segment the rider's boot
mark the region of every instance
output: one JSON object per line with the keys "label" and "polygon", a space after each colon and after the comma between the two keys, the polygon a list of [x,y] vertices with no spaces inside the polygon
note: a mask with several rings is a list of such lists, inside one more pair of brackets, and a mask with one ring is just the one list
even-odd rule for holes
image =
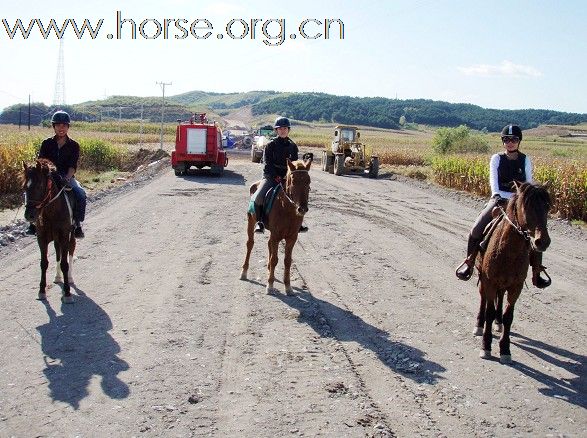
{"label": "rider's boot", "polygon": [[307,232],[309,228],[306,226],[305,226],[302,224],[299,229],[299,233],[303,233]]}
{"label": "rider's boot", "polygon": [[254,232],[257,233],[264,233],[264,229],[265,229],[263,222],[263,206],[258,206],[260,205],[255,204],[255,213],[257,221],[255,227]]}
{"label": "rider's boot", "polygon": [[[541,289],[545,288],[551,285],[552,281],[550,277],[546,272],[546,267],[542,266],[542,253],[537,251],[532,250],[530,253],[530,264],[532,267],[532,282],[534,286]],[[541,272],[544,272],[547,278],[546,279],[541,276]]]}
{"label": "rider's boot", "polygon": [[76,222],[74,232],[74,237],[77,239],[83,239],[85,236],[80,222]]}
{"label": "rider's boot", "polygon": [[458,266],[455,272],[457,277],[462,280],[466,281],[470,279],[474,271],[474,265],[477,254],[479,250],[479,244],[481,239],[477,239],[469,235],[468,242],[467,254],[467,258]]}
{"label": "rider's boot", "polygon": [[29,226],[26,231],[26,234],[29,235],[36,235],[36,226],[32,221],[31,223],[30,221]]}

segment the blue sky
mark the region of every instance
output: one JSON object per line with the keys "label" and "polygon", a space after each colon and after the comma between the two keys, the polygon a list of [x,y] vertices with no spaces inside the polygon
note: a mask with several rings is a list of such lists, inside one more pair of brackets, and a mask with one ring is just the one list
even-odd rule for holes
{"label": "blue sky", "polygon": [[[173,82],[166,92],[171,95],[196,90],[223,92],[262,90],[323,92],[340,95],[420,98],[470,103],[489,108],[509,109],[538,108],[587,113],[587,2],[581,1],[420,1],[305,1],[288,2],[258,1],[250,5],[229,0],[216,2],[192,0],[145,1],[55,2],[21,0],[0,14],[12,28],[18,18],[27,26],[31,19],[39,18],[46,27],[52,17],[60,26],[66,18],[74,19],[79,26],[86,17],[95,25],[102,18],[103,23],[97,38],[93,40],[86,35],[79,41],[69,27],[64,38],[66,100],[69,104],[116,95],[154,96],[161,93],[156,81]],[[0,23],[0,54],[3,61],[0,70],[0,108],[31,99],[49,104],[53,101],[59,42],[53,33],[46,41],[35,26],[26,40],[19,34],[10,40],[4,24]],[[176,39],[183,33],[170,22],[168,38],[145,39],[139,35],[134,41],[130,37],[130,24],[123,25],[121,39],[107,39],[107,33],[115,34],[117,10],[124,18],[133,19],[137,26],[147,18],[144,35],[153,36],[164,19],[186,19],[187,26],[196,19],[206,19],[214,26],[210,38],[198,40],[189,35],[184,39]],[[323,22],[326,18],[339,19],[344,23],[344,40],[333,30],[330,39],[302,39],[297,26],[307,18]],[[232,39],[226,35],[225,26],[231,19],[242,19],[250,23],[251,18],[260,18],[255,38]],[[283,19],[286,37],[281,45],[267,46],[260,26],[268,19]],[[306,35],[314,35],[323,29],[313,20],[305,26]],[[276,38],[282,28],[278,22],[271,22],[266,33]],[[241,33],[243,28],[237,20],[232,28],[235,35]],[[198,35],[206,34],[204,30],[195,30]]]}

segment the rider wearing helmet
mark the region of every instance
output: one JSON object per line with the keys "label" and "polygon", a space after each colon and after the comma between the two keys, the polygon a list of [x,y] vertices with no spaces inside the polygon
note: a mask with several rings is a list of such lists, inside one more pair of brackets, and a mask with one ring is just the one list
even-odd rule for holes
{"label": "rider wearing helmet", "polygon": [[[501,153],[493,155],[490,160],[490,185],[492,196],[478,217],[470,232],[468,239],[467,257],[462,264],[457,267],[456,274],[459,279],[467,281],[472,276],[475,260],[481,243],[484,237],[483,233],[486,227],[491,221],[493,208],[510,199],[515,191],[514,181],[522,183],[527,182],[532,183],[532,165],[529,157],[518,150],[523,136],[520,127],[509,123],[501,130],[501,138],[505,151]],[[530,263],[532,267],[532,283],[539,288],[548,287],[551,283],[550,279],[546,280],[539,275],[544,268],[542,264],[542,253],[531,251],[530,256]]]}
{"label": "rider wearing helmet", "polygon": [[[285,178],[287,171],[287,159],[293,161],[298,160],[298,147],[288,136],[291,126],[289,119],[285,117],[279,117],[275,120],[274,127],[277,137],[271,140],[265,147],[263,157],[264,166],[263,173],[263,177],[254,195],[255,213],[257,220],[255,228],[255,233],[264,233],[263,214],[263,203],[268,190],[274,187],[278,184]],[[302,225],[299,232],[305,232],[309,229]]]}
{"label": "rider wearing helmet", "polygon": [[[60,110],[54,113],[51,120],[55,136],[46,139],[42,143],[39,154],[39,158],[44,158],[50,160],[56,167],[58,175],[72,188],[76,201],[73,213],[75,226],[74,232],[74,236],[79,239],[85,237],[81,225],[85,217],[86,201],[86,193],[74,177],[78,164],[80,148],[79,144],[67,136],[71,121],[70,117],[68,113]],[[31,223],[26,234],[35,234],[36,232],[34,224]]]}

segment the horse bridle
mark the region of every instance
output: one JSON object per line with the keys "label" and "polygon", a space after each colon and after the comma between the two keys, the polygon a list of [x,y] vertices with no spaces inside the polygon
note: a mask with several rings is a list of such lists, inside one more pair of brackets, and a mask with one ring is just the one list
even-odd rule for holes
{"label": "horse bridle", "polygon": [[[512,226],[520,236],[522,236],[529,244],[531,241],[531,236],[529,230],[525,230],[519,225],[515,223],[511,220],[501,205],[500,208],[499,206],[500,210],[501,210],[502,214],[506,219]],[[515,203],[514,204],[514,219],[517,223],[517,209]]]}
{"label": "horse bridle", "polygon": [[[281,185],[283,194],[285,195],[287,200],[292,204],[297,207],[297,205],[291,198],[288,194],[287,192],[287,188],[283,186],[284,185],[280,182],[279,184]],[[297,169],[289,172],[290,173],[303,172],[307,173],[310,172],[306,169]]]}
{"label": "horse bridle", "polygon": [[33,207],[39,210],[39,211],[49,205],[59,197],[64,190],[65,186],[61,188],[53,198],[51,198],[51,193],[54,182],[53,183],[53,178],[49,175],[47,178],[47,185],[45,197],[41,201],[35,200],[29,200],[25,190],[25,206],[28,208]]}

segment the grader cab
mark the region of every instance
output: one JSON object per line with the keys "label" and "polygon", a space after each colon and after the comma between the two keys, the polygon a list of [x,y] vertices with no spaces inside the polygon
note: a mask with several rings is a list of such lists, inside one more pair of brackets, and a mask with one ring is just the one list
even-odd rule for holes
{"label": "grader cab", "polygon": [[357,127],[344,125],[335,126],[334,136],[331,145],[323,151],[322,166],[323,170],[336,175],[342,175],[346,173],[358,173],[362,174],[368,172],[369,178],[377,178],[379,169],[379,164],[378,157],[372,154],[371,149],[366,147],[360,140],[360,133]]}

